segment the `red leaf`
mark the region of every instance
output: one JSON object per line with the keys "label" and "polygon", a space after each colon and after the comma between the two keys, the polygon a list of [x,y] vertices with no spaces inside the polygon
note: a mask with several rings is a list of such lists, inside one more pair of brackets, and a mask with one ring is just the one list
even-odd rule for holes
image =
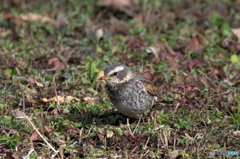
{"label": "red leaf", "polygon": [[187,48],[188,50],[192,50],[201,51],[205,43],[205,41],[201,36],[197,35],[196,35],[192,37],[192,39],[189,44]]}
{"label": "red leaf", "polygon": [[134,40],[129,40],[128,43],[129,45],[133,46],[134,49],[138,49],[142,48],[142,45],[136,41]]}
{"label": "red leaf", "polygon": [[153,78],[151,73],[149,69],[147,68],[143,70],[143,73],[147,79],[152,80],[152,78]]}
{"label": "red leaf", "polygon": [[52,131],[49,127],[45,125],[44,128],[48,133],[52,133]]}
{"label": "red leaf", "polygon": [[37,132],[35,130],[30,137],[29,139],[30,141],[34,141],[39,139],[39,136]]}
{"label": "red leaf", "polygon": [[49,59],[48,63],[49,65],[53,65],[55,70],[60,69],[58,68],[62,69],[65,69],[66,67],[64,63],[60,60],[58,59],[60,58],[54,57],[53,57]]}
{"label": "red leaf", "polygon": [[9,12],[3,12],[3,16],[5,19],[9,19],[13,18],[13,14]]}
{"label": "red leaf", "polygon": [[189,62],[188,63],[187,65],[189,70],[193,70],[191,69],[195,66],[199,66],[199,65],[203,66],[207,64],[204,62],[202,62],[198,60],[193,60]]}

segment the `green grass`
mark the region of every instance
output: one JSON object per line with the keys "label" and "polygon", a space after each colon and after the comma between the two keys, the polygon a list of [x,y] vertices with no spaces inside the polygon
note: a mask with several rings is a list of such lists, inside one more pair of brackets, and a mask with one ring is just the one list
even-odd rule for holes
{"label": "green grass", "polygon": [[[85,0],[81,1],[69,0],[51,1],[42,1],[38,0],[33,2],[19,1],[4,1],[0,2],[0,63],[0,158],[9,158],[13,156],[28,156],[33,159],[39,157],[48,158],[53,155],[59,158],[102,158],[106,157],[131,158],[215,158],[209,154],[214,151],[223,153],[219,157],[226,157],[223,152],[232,151],[240,152],[239,128],[240,122],[240,88],[239,77],[240,63],[238,39],[231,33],[231,28],[238,28],[240,24],[237,2],[224,0],[204,2],[187,0],[181,1],[175,0],[147,1],[139,0],[139,5],[132,6],[129,10],[134,14],[130,17],[125,10],[109,7],[101,7],[94,1]],[[119,113],[111,104],[104,89],[104,85],[96,81],[98,73],[110,63],[123,63],[140,72],[149,69],[154,82],[160,88],[161,96],[168,103],[156,103],[154,107],[145,113],[140,121],[131,119],[127,123],[127,117]],[[19,110],[26,114],[49,143],[59,153],[55,154],[53,149],[37,134],[29,122],[22,116],[18,114]],[[49,99],[56,96],[69,96],[77,98],[77,100],[61,102],[55,101],[43,102],[43,98]],[[42,16],[39,20],[24,20],[21,16],[33,13]],[[149,47],[153,47],[157,50],[155,54],[145,52]],[[43,17],[53,20],[55,24],[42,21]],[[104,37],[98,37],[96,33],[103,29]],[[49,61],[57,59],[53,65]],[[65,68],[53,69],[60,66]],[[228,156],[232,159],[237,156]]]}

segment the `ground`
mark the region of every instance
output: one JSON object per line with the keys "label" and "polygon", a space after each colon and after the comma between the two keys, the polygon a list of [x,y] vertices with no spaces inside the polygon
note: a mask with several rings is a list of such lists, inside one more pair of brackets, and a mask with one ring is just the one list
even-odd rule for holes
{"label": "ground", "polygon": [[[34,0],[2,0],[0,4],[0,135],[0,158],[74,158],[213,158],[237,158],[236,154],[240,154],[240,51],[240,0],[214,0],[210,1],[200,0],[161,0],[157,1],[145,0],[121,1],[95,0]],[[160,90],[161,101],[156,103],[152,109],[144,113],[140,120],[130,119],[119,113],[111,104],[104,89],[104,84],[96,81],[99,72],[111,63],[123,63],[151,79]]]}

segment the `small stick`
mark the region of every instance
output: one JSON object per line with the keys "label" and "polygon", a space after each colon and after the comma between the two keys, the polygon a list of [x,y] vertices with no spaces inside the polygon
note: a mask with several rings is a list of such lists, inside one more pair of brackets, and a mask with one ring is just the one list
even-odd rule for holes
{"label": "small stick", "polygon": [[134,136],[134,135],[131,130],[129,123],[129,118],[127,118],[127,124],[129,131],[132,136]]}
{"label": "small stick", "polygon": [[24,116],[34,129],[38,134],[50,148],[57,154],[59,152],[56,150],[55,149],[44,137],[38,130],[36,127],[28,117],[23,113]]}
{"label": "small stick", "polygon": [[141,115],[135,128],[133,132],[133,134],[134,134],[141,120],[142,116],[143,115]]}

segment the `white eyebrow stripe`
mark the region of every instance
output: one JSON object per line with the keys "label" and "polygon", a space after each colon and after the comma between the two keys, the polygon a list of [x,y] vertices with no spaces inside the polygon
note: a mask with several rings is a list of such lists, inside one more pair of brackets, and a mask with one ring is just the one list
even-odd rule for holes
{"label": "white eyebrow stripe", "polygon": [[123,83],[130,80],[131,78],[132,80],[132,73],[128,72],[128,74],[118,83]]}
{"label": "white eyebrow stripe", "polygon": [[118,72],[124,70],[124,67],[123,66],[120,66],[116,67],[111,71],[107,74],[110,75],[114,73],[114,72]]}

